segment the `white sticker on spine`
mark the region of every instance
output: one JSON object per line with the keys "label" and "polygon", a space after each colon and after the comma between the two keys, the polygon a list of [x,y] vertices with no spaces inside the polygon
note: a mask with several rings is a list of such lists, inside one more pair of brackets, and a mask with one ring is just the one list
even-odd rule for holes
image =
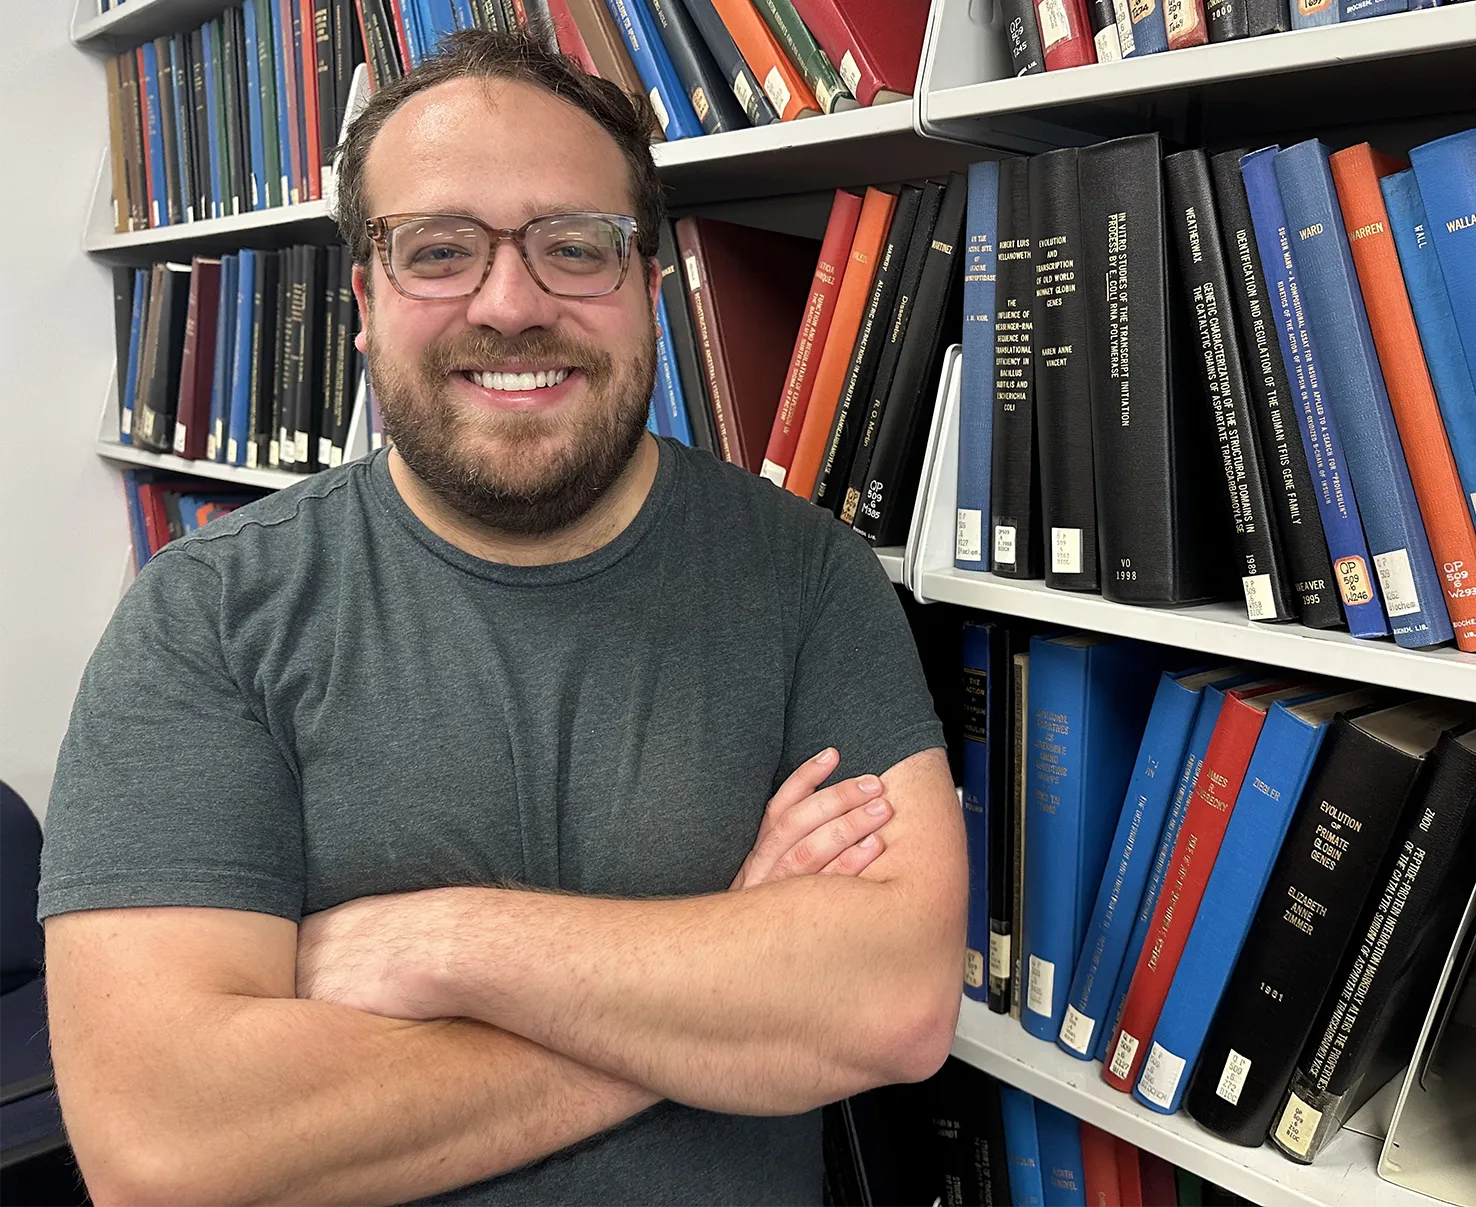
{"label": "white sticker on spine", "polygon": [[958,508],[956,514],[956,534],[955,559],[961,561],[978,562],[982,561],[982,512],[978,509]]}
{"label": "white sticker on spine", "polygon": [[700,267],[696,255],[689,253],[684,256],[689,289],[694,290],[700,289],[702,284]]}
{"label": "white sticker on spine", "polygon": [[1056,573],[1080,573],[1082,568],[1082,528],[1056,528],[1052,527],[1051,532],[1052,562],[1052,571]]}
{"label": "white sticker on spine", "polygon": [[759,476],[770,481],[781,488],[784,484],[786,473],[786,468],[766,458],[762,464]]}
{"label": "white sticker on spine", "polygon": [[777,113],[782,117],[791,100],[791,94],[784,81],[777,65],[770,69],[763,82],[763,90],[773,105]]}
{"label": "white sticker on spine", "polygon": [[1053,987],[1055,966],[1053,962],[1046,961],[1033,954],[1029,958],[1027,1000],[1027,1006],[1032,1012],[1048,1017],[1052,1014]]}
{"label": "white sticker on spine", "polygon": [[1117,25],[1114,23],[1097,32],[1094,38],[1096,49],[1096,56],[1099,63],[1120,61],[1123,57]]}
{"label": "white sticker on spine", "polygon": [[1131,1072],[1133,1059],[1141,1041],[1124,1031],[1120,1035],[1109,1066],[1110,1073],[1120,1080],[1126,1080]]}
{"label": "white sticker on spine", "polygon": [[850,50],[844,52],[838,66],[838,71],[842,79],[853,95],[858,91],[861,75],[860,71]]}
{"label": "white sticker on spine", "polygon": [[187,425],[182,422],[176,421],[175,429],[173,439],[173,450],[175,454],[183,454],[186,446],[187,430]]}
{"label": "white sticker on spine", "polygon": [[1166,1109],[1170,1106],[1183,1074],[1186,1063],[1184,1059],[1173,1054],[1155,1042],[1151,1044],[1137,1088],[1151,1102]]}
{"label": "white sticker on spine", "polygon": [[980,988],[984,982],[984,958],[980,952],[971,948],[966,948],[965,957],[965,984],[972,988]]}
{"label": "white sticker on spine", "polygon": [[1194,23],[1194,6],[1187,0],[1164,0],[1165,21],[1167,37],[1171,42],[1190,29]]}
{"label": "white sticker on spine", "polygon": [[1403,548],[1372,556],[1383,593],[1387,613],[1391,618],[1419,611],[1421,606],[1413,578],[1407,551]]}
{"label": "white sticker on spine", "polygon": [[755,98],[747,74],[739,71],[733,78],[733,91],[741,106],[746,112],[752,113]]}
{"label": "white sticker on spine", "polygon": [[668,132],[669,116],[657,89],[652,88],[648,95],[658,118],[659,124],[664,133]]}
{"label": "white sticker on spine", "polygon": [[1130,5],[1129,0],[1115,0],[1114,7],[1114,13],[1118,34],[1121,53],[1124,58],[1132,56],[1135,50],[1135,42],[1132,29]]}
{"label": "white sticker on spine", "polygon": [[1275,1131],[1275,1138],[1290,1151],[1299,1156],[1307,1157],[1323,1114],[1292,1093]]}
{"label": "white sticker on spine", "polygon": [[1249,620],[1270,619],[1276,617],[1271,575],[1267,574],[1242,576],[1242,582]]}
{"label": "white sticker on spine", "polygon": [[1068,1003],[1059,1036],[1060,1040],[1072,1050],[1084,1056],[1088,1055],[1096,1020],[1084,1015]]}
{"label": "white sticker on spine", "polygon": [[1237,1104],[1251,1066],[1251,1060],[1232,1048],[1228,1052],[1226,1060],[1215,1091],[1217,1096],[1233,1105]]}
{"label": "white sticker on spine", "polygon": [[996,564],[1014,566],[1016,562],[1016,527],[1009,525],[996,525],[994,532],[993,559]]}
{"label": "white sticker on spine", "polygon": [[1070,35],[1070,25],[1064,0],[1039,0],[1037,6],[1038,22],[1044,50],[1048,51]]}
{"label": "white sticker on spine", "polygon": [[1008,979],[1011,969],[1011,935],[994,933],[990,935],[989,948],[989,975],[996,979]]}

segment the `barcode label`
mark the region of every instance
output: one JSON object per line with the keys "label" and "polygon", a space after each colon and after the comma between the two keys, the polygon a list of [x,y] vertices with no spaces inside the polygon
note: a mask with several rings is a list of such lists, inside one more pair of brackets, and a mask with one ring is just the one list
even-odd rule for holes
{"label": "barcode label", "polygon": [[843,81],[853,95],[858,91],[861,75],[860,71],[849,48],[843,55],[838,66],[838,71]]}
{"label": "barcode label", "polygon": [[705,120],[708,114],[710,106],[705,94],[705,90],[699,86],[690,89],[690,99],[699,120]]}
{"label": "barcode label", "polygon": [[175,454],[179,455],[183,454],[186,446],[187,426],[185,423],[176,421],[173,439],[173,450]]}
{"label": "barcode label", "polygon": [[1054,963],[1032,954],[1029,958],[1027,998],[1027,1006],[1033,1012],[1048,1017],[1052,1014]]}
{"label": "barcode label", "polygon": [[253,469],[258,468],[259,464],[259,447],[255,441],[251,441],[247,443],[246,452],[246,467]]}
{"label": "barcode label", "polygon": [[320,437],[318,443],[318,453],[317,458],[320,464],[325,466],[330,463],[332,444],[331,438],[327,437]]}
{"label": "barcode label", "polygon": [[777,113],[782,117],[791,100],[791,94],[784,81],[777,65],[770,69],[763,82],[763,90],[773,105]]}
{"label": "barcode label", "polygon": [[207,438],[206,459],[212,461],[216,460],[216,456],[218,449],[218,437],[212,432]]}
{"label": "barcode label", "polygon": [[293,463],[307,463],[309,459],[309,433],[302,431],[295,431],[293,442]]}
{"label": "barcode label", "polygon": [[982,562],[982,512],[978,509],[958,508],[956,514],[956,533],[955,560],[975,562]]}
{"label": "barcode label", "polygon": [[701,274],[699,264],[695,254],[689,253],[684,257],[689,289],[696,290],[701,288]]}
{"label": "barcode label", "polygon": [[1275,608],[1272,587],[1272,580],[1269,574],[1243,576],[1242,581],[1248,616],[1252,621],[1275,618]]}
{"label": "barcode label", "polygon": [[1373,601],[1372,584],[1367,567],[1362,557],[1349,555],[1337,559],[1335,569],[1340,593],[1345,606],[1356,606]]}
{"label": "barcode label", "polygon": [[765,458],[760,471],[760,477],[769,480],[777,486],[783,487],[786,476],[786,468]]}
{"label": "barcode label", "polygon": [[991,934],[989,944],[989,972],[991,977],[997,979],[1008,979],[1011,968],[1011,936],[1007,934]]}
{"label": "barcode label", "polygon": [[1195,20],[1195,11],[1193,0],[1165,0],[1165,22],[1168,39],[1172,42],[1193,27]]}
{"label": "barcode label", "polygon": [[754,109],[754,95],[746,73],[741,71],[734,75],[733,84],[733,90],[742,108],[752,116]]}
{"label": "barcode label", "polygon": [[342,449],[335,446],[330,449],[329,463],[330,467],[337,467],[343,464],[344,452]]}
{"label": "barcode label", "polygon": [[1078,528],[1051,528],[1052,557],[1052,570],[1056,573],[1081,573],[1082,530]]}
{"label": "barcode label", "polygon": [[654,88],[649,91],[648,96],[657,115],[659,124],[664,133],[668,132],[669,120],[669,115],[662,101],[658,90]]}
{"label": "barcode label", "polygon": [[123,434],[131,434],[133,422],[133,409],[131,408],[124,408],[121,412],[119,431],[119,440],[121,444]]}
{"label": "barcode label", "polygon": [[1016,562],[1016,527],[1008,525],[997,525],[994,530],[993,559],[994,563],[1002,565],[1014,566]]}
{"label": "barcode label", "polygon": [[1275,1132],[1276,1139],[1291,1152],[1303,1157],[1307,1156],[1323,1114],[1300,1099],[1296,1094],[1292,1092]]}
{"label": "barcode label", "polygon": [[268,465],[272,467],[277,467],[281,462],[280,452],[281,448],[280,439],[274,438],[269,440],[268,447]]}
{"label": "barcode label", "polygon": [[1418,612],[1421,607],[1406,550],[1401,548],[1372,556],[1383,593],[1387,614],[1392,617]]}
{"label": "barcode label", "polygon": [[1078,1012],[1074,1007],[1068,1004],[1059,1036],[1060,1040],[1072,1050],[1084,1056],[1089,1053],[1091,1038],[1095,1028],[1095,1020]]}
{"label": "barcode label", "polygon": [[1186,1060],[1171,1053],[1155,1042],[1151,1044],[1137,1088],[1151,1102],[1166,1109],[1171,1105],[1185,1068]]}
{"label": "barcode label", "polygon": [[1120,1080],[1126,1080],[1131,1072],[1133,1060],[1141,1041],[1124,1031],[1120,1035],[1109,1066],[1109,1071]]}
{"label": "barcode label", "polygon": [[1038,21],[1044,50],[1048,51],[1060,42],[1069,37],[1071,31],[1064,0],[1040,0],[1037,5]]}
{"label": "barcode label", "polygon": [[233,465],[237,462],[239,447],[238,441],[234,438],[230,438],[227,443],[227,453],[226,458],[227,462]]}
{"label": "barcode label", "polygon": [[984,984],[984,959],[980,952],[971,948],[967,948],[965,962],[965,982],[969,987],[978,988]]}
{"label": "barcode label", "polygon": [[1117,25],[1114,23],[1097,32],[1094,38],[1096,49],[1096,55],[1098,63],[1121,61],[1123,57],[1122,49]]}
{"label": "barcode label", "polygon": [[1232,1105],[1237,1104],[1252,1062],[1246,1057],[1230,1048],[1215,1091],[1216,1095]]}

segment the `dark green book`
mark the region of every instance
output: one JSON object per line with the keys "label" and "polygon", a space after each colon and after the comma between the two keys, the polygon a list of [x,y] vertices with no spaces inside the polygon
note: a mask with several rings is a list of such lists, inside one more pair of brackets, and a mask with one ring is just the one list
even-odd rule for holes
{"label": "dark green book", "polygon": [[272,35],[271,0],[247,0],[255,5],[258,95],[257,99],[263,127],[263,143],[266,179],[260,183],[265,189],[267,207],[284,205],[283,177],[277,108],[276,63]]}
{"label": "dark green book", "polygon": [[790,0],[755,0],[755,6],[789,58],[814,94],[824,114],[857,107],[857,102],[798,15]]}

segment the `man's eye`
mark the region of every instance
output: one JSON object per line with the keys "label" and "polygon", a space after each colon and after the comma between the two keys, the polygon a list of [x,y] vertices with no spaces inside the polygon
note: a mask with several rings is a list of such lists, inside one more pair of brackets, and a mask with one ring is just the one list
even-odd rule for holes
{"label": "man's eye", "polygon": [[410,256],[410,267],[416,270],[440,273],[445,273],[459,269],[469,257],[467,249],[451,244],[437,244],[416,249]]}

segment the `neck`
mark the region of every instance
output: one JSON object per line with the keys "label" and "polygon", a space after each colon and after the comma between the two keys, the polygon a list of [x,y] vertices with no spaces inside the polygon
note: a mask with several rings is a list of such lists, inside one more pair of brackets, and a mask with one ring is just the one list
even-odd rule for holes
{"label": "neck", "polygon": [[575,560],[594,552],[616,538],[634,519],[650,492],[659,462],[659,449],[649,432],[643,436],[629,464],[592,509],[572,525],[555,533],[532,536],[506,533],[486,525],[450,507],[416,476],[392,446],[389,456],[389,472],[396,489],[413,514],[433,533],[462,551],[487,561],[511,565],[547,565]]}

